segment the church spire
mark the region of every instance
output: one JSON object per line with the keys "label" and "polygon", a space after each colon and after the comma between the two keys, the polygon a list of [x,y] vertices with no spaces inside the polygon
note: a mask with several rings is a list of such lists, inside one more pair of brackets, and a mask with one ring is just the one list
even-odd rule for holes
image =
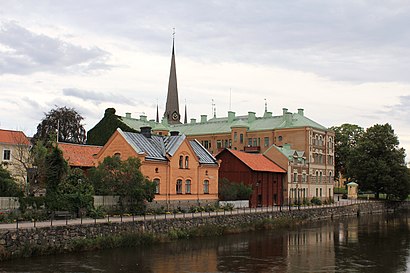
{"label": "church spire", "polygon": [[157,107],[156,111],[157,109],[156,114],[156,122],[159,123],[159,113],[158,100],[157,101]]}
{"label": "church spire", "polygon": [[164,115],[167,119],[169,124],[180,124],[180,117],[178,97],[177,80],[176,75],[175,54],[174,47],[175,29],[173,29],[173,38],[172,51],[171,64],[169,80],[166,107]]}
{"label": "church spire", "polygon": [[184,124],[187,124],[187,109],[186,98],[185,101],[185,111],[184,120]]}

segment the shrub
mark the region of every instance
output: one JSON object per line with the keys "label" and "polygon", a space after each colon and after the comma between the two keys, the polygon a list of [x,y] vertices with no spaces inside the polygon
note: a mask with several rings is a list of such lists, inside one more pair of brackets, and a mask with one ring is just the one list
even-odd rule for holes
{"label": "shrub", "polygon": [[318,198],[317,197],[313,197],[311,200],[311,203],[314,205],[322,205],[322,201]]}

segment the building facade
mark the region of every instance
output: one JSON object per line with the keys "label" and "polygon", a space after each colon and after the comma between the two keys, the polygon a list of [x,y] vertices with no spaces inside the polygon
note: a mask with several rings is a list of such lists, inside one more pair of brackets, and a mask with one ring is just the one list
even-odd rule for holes
{"label": "building facade", "polygon": [[249,200],[250,202],[250,207],[265,207],[284,204],[283,187],[286,171],[270,160],[262,154],[253,154],[235,150],[225,149],[217,154],[216,158],[220,160],[219,179],[225,178],[232,182],[239,183],[243,183],[252,187],[253,192]]}
{"label": "building facade", "polygon": [[167,208],[188,207],[208,204],[212,204],[218,201],[218,173],[219,165],[216,159],[198,142],[194,140],[189,141],[184,135],[160,136],[156,135],[152,135],[150,127],[142,128],[142,133],[135,133],[125,132],[119,129],[115,132],[106,144],[96,156],[96,166],[108,156],[118,156],[124,160],[130,157],[135,157],[140,159],[141,163],[141,172],[150,180],[156,183],[156,194],[154,200],[150,206]]}
{"label": "building facade", "polygon": [[6,130],[0,129],[0,149],[1,155],[0,162],[11,174],[14,179],[18,182],[22,189],[25,189],[27,182],[27,172],[32,166],[30,158],[30,152],[31,144],[29,140],[23,132],[21,131]]}

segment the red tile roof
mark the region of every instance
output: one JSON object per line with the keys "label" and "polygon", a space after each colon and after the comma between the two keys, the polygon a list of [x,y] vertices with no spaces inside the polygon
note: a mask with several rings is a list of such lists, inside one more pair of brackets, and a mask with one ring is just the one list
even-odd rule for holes
{"label": "red tile roof", "polygon": [[21,131],[6,130],[0,129],[0,143],[7,144],[11,144],[15,145],[20,144],[30,145],[30,142],[24,133]]}
{"label": "red tile roof", "polygon": [[254,171],[272,172],[285,173],[287,172],[262,154],[256,154],[233,150],[227,149],[231,153],[245,164]]}
{"label": "red tile roof", "polygon": [[79,167],[94,167],[94,160],[93,155],[97,154],[102,148],[102,146],[82,145],[78,144],[64,143],[58,143],[58,147],[62,150],[65,160],[67,160],[70,166]]}

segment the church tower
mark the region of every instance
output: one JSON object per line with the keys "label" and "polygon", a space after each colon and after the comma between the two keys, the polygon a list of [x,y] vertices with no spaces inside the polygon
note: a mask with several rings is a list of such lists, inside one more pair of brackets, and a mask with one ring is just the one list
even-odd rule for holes
{"label": "church tower", "polygon": [[178,92],[177,86],[176,69],[175,61],[174,44],[174,38],[175,32],[174,30],[173,37],[172,54],[169,80],[166,107],[164,115],[168,121],[169,124],[181,124],[180,120],[181,116],[179,111]]}

